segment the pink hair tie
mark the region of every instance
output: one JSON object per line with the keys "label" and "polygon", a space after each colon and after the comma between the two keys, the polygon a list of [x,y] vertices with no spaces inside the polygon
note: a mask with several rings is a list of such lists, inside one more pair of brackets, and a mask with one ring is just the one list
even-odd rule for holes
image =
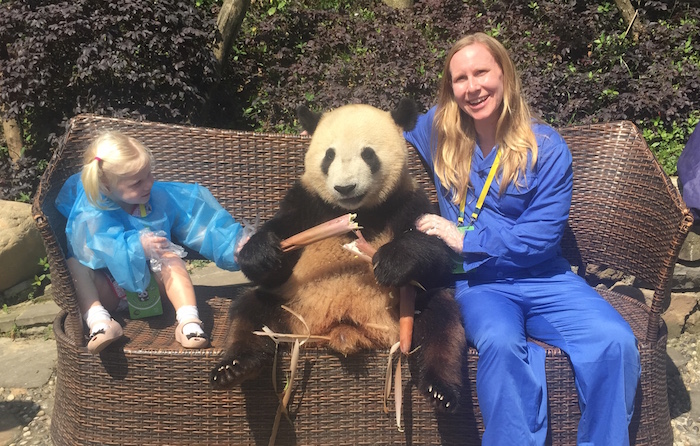
{"label": "pink hair tie", "polygon": [[100,157],[96,156],[95,155],[94,160],[99,161],[97,162],[103,161]]}

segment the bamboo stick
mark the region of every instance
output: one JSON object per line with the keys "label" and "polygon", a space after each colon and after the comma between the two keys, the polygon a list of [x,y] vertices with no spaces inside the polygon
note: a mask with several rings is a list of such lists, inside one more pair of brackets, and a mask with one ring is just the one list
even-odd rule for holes
{"label": "bamboo stick", "polygon": [[[400,286],[399,292],[400,296],[399,308],[400,316],[399,322],[400,348],[402,353],[407,354],[410,352],[415,311],[416,289],[410,285]],[[377,250],[368,243],[359,230],[353,231],[357,237],[353,242],[343,245],[343,248],[355,254],[359,257],[371,263],[373,257]]]}
{"label": "bamboo stick", "polygon": [[281,241],[280,245],[283,251],[286,252],[298,249],[315,242],[334,236],[340,235],[360,228],[358,224],[354,220],[357,214],[349,213],[326,222],[322,223],[299,233]]}

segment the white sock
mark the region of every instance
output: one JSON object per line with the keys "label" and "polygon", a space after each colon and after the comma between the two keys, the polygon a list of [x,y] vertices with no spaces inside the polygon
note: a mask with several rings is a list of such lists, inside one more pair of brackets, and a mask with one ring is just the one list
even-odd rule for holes
{"label": "white sock", "polygon": [[89,328],[91,334],[102,329],[106,329],[111,318],[109,312],[101,305],[97,305],[90,308],[83,316]]}
{"label": "white sock", "polygon": [[[186,305],[179,308],[176,312],[176,318],[179,324],[184,320],[199,319],[199,316],[197,307],[192,305]],[[191,322],[186,324],[183,328],[183,335],[189,335],[193,334],[198,335],[203,335],[204,333],[200,325],[194,322]]]}

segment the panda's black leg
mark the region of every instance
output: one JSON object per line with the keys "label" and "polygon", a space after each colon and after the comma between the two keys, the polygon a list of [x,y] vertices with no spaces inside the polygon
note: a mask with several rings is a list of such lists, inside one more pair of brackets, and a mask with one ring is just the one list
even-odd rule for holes
{"label": "panda's black leg", "polygon": [[457,409],[462,383],[462,362],[466,349],[466,339],[458,305],[454,299],[453,290],[449,289],[431,290],[419,297],[416,303],[416,315],[414,325],[412,349],[413,353],[409,357],[411,371],[418,388],[435,406],[438,411],[454,413]]}
{"label": "panda's black leg", "polygon": [[286,314],[280,305],[280,301],[274,295],[257,290],[253,290],[244,296],[240,296],[240,301],[232,308],[233,318],[231,330],[233,339],[227,348],[222,358],[210,372],[210,382],[214,388],[229,388],[240,384],[245,381],[256,377],[262,369],[271,364],[275,353],[275,344],[269,337],[256,335],[252,332],[259,331],[264,324],[277,333],[287,333]]}

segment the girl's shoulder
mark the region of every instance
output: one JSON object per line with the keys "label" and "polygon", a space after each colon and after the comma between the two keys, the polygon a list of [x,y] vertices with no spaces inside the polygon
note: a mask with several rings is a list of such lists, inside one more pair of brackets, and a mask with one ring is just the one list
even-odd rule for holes
{"label": "girl's shoulder", "polygon": [[191,209],[195,203],[203,200],[208,202],[215,200],[207,188],[197,183],[165,182],[155,181],[151,191],[151,203],[154,209],[160,209],[166,213],[176,212],[180,209]]}
{"label": "girl's shoulder", "polygon": [[201,187],[196,183],[167,182],[155,181],[151,191],[152,196],[157,196],[160,198],[167,200],[175,200],[177,201],[190,196]]}

